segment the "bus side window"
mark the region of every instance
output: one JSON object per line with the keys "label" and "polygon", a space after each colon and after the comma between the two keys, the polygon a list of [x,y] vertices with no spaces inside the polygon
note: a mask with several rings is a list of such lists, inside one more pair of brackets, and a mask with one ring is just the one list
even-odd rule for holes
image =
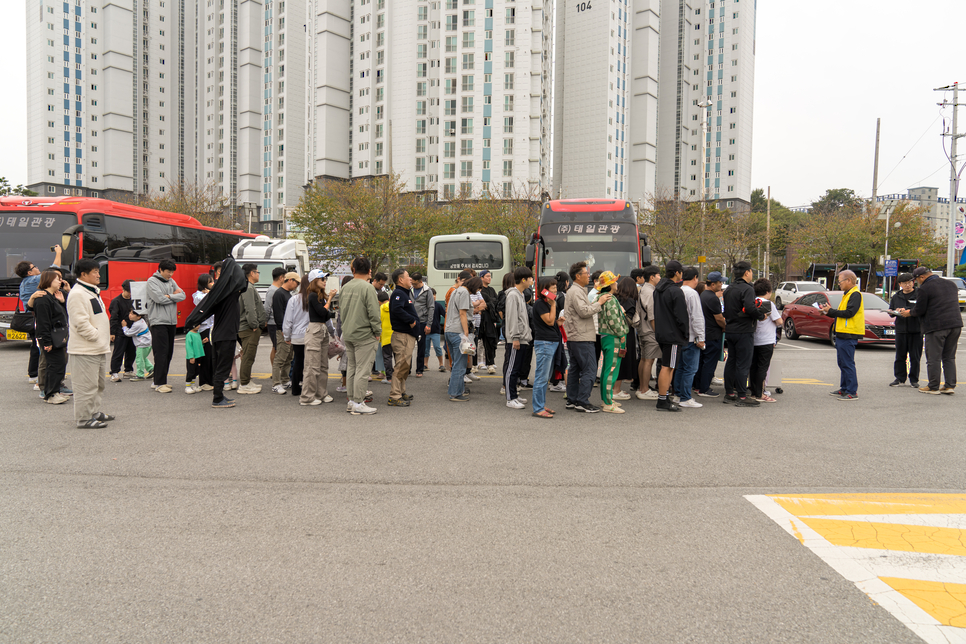
{"label": "bus side window", "polygon": [[196,264],[206,264],[211,262],[205,261],[204,244],[204,231],[188,228],[178,228],[179,243],[182,247],[184,256],[178,260],[183,263]]}
{"label": "bus side window", "polygon": [[109,287],[109,263],[106,258],[103,257],[99,258],[100,267],[99,276],[100,282],[98,287],[103,290]]}

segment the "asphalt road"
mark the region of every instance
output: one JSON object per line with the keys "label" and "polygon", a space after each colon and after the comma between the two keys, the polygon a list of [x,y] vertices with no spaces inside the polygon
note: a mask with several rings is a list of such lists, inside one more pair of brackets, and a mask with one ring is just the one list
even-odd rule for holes
{"label": "asphalt road", "polygon": [[[350,417],[341,403],[301,408],[292,396],[238,396],[234,410],[212,410],[209,394],[153,393],[146,383],[108,383],[104,409],[119,416],[106,430],[75,430],[70,405],[44,406],[26,382],[24,345],[0,343],[0,386],[4,392],[0,452],[0,642],[917,642],[914,634],[743,498],[747,494],[808,492],[963,491],[966,487],[962,432],[965,391],[953,396],[923,396],[911,388],[890,389],[892,348],[864,347],[857,352],[860,400],[844,404],[826,394],[839,383],[834,350],[821,340],[783,341],[777,352],[786,382],[778,403],[751,409],[711,403],[673,415],[654,411],[654,402],[626,400],[624,416],[565,412],[560,394],[549,395],[558,417],[548,422],[504,406],[497,377],[475,384],[470,403],[449,403],[441,372],[411,379],[412,408],[386,408],[387,385],[372,383],[379,412],[372,417]],[[263,341],[255,371],[267,371],[268,343]],[[174,365],[183,365],[183,343],[178,343]]]}

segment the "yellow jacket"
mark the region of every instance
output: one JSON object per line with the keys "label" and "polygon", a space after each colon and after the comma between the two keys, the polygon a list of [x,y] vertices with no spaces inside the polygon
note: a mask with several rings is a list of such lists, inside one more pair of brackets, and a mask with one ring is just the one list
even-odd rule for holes
{"label": "yellow jacket", "polygon": [[380,304],[380,312],[382,329],[381,334],[381,345],[385,345],[390,344],[392,335],[392,330],[389,313],[389,300]]}
{"label": "yellow jacket", "polygon": [[[836,312],[833,316],[835,319],[835,331],[836,335],[854,336],[856,338],[861,338],[865,336],[864,304],[861,292],[854,286],[851,290],[844,294]],[[852,310],[848,310],[848,306],[853,299],[858,302],[858,306],[857,311],[853,305]],[[857,298],[853,298],[853,294],[858,294]]]}

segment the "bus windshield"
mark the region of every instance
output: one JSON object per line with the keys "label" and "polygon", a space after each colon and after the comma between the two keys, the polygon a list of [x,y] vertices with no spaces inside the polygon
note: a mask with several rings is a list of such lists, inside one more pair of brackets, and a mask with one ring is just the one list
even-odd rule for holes
{"label": "bus windshield", "polygon": [[20,261],[30,261],[43,270],[53,262],[53,254],[49,248],[61,242],[61,232],[78,223],[77,214],[42,212],[5,212],[0,219],[0,251],[3,255],[4,262],[0,272],[0,279],[19,279],[14,271]]}
{"label": "bus windshield", "polygon": [[504,265],[503,246],[500,241],[466,240],[444,241],[435,243],[434,268],[438,270],[456,270],[470,269],[479,270],[486,269],[490,270],[502,269]]}
{"label": "bus windshield", "polygon": [[626,276],[639,265],[637,228],[632,223],[624,222],[604,223],[552,223],[543,225],[540,230],[548,251],[544,264],[543,273],[550,275],[560,271],[568,271],[572,264],[582,261],[586,262],[591,273],[597,270],[609,270],[617,274]]}

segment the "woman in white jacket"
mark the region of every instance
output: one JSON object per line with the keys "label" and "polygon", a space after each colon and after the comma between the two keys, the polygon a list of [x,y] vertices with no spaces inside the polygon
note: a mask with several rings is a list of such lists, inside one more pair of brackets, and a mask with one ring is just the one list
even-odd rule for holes
{"label": "woman in white jacket", "polygon": [[295,396],[300,396],[302,391],[302,383],[305,355],[305,336],[309,323],[308,302],[307,298],[308,290],[308,274],[302,276],[301,284],[297,293],[289,299],[284,315],[284,319],[281,325],[284,341],[293,346],[292,375],[292,384],[291,393]]}

